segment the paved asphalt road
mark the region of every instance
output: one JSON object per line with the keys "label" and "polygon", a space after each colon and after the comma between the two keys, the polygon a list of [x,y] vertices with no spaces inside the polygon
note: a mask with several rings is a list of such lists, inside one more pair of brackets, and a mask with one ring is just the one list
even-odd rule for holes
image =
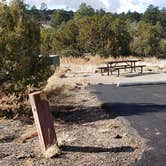
{"label": "paved asphalt road", "polygon": [[114,116],[121,116],[126,118],[131,124],[131,126],[135,128],[142,137],[147,139],[150,146],[153,149],[145,152],[141,160],[137,165],[142,166],[166,166],[166,85],[145,85],[139,86],[121,87],[117,87],[114,85],[94,85],[90,87],[94,93],[96,93],[98,97],[103,103],[103,107],[105,111],[110,112]]}

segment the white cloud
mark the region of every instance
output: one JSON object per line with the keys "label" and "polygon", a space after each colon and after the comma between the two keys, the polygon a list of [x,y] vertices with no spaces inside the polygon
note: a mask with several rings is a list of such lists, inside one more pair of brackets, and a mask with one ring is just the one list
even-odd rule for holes
{"label": "white cloud", "polygon": [[108,8],[110,7],[110,3],[109,0],[98,0],[101,2]]}
{"label": "white cloud", "polygon": [[115,12],[118,10],[116,9],[120,7],[120,0],[53,0],[55,1],[51,0],[47,0],[43,1],[39,0],[25,0],[26,3],[40,7],[40,4],[43,2],[45,2],[50,8],[57,7],[61,6],[70,8],[71,9],[78,9],[81,3],[84,2],[88,5],[92,6],[93,8],[98,9],[102,8],[106,10],[106,11],[110,11]]}
{"label": "white cloud", "polygon": [[[49,8],[67,8],[77,10],[82,2],[84,2],[89,5],[96,9],[96,8],[100,9],[101,8],[105,9],[106,11],[117,12],[127,12],[128,10],[133,11],[143,12],[147,7],[148,5],[152,4],[156,6],[162,7],[166,7],[166,0],[25,0],[25,2],[31,5],[35,5],[38,7],[40,7],[40,5],[43,1],[44,2],[48,5]],[[11,0],[7,0],[9,1]]]}
{"label": "white cloud", "polygon": [[124,12],[128,12],[130,9],[131,12],[135,11],[142,12],[144,11],[146,7],[139,2],[137,1],[139,0],[120,0],[120,6],[117,10],[118,13]]}

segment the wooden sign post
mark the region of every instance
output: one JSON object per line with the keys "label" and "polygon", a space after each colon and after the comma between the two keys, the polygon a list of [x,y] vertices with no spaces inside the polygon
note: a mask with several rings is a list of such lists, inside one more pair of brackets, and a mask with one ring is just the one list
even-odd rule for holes
{"label": "wooden sign post", "polygon": [[58,144],[56,135],[53,123],[53,118],[51,112],[50,113],[49,103],[46,96],[44,92],[40,91],[39,91],[29,94],[30,102],[32,109],[33,114],[35,123],[37,129],[39,140],[40,145],[42,150],[42,152],[46,158],[49,158],[54,156],[60,152],[59,147],[58,149]]}

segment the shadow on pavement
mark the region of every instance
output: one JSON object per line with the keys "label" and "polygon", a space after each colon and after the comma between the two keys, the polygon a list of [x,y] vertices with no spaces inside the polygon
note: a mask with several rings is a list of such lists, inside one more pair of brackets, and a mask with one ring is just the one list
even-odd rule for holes
{"label": "shadow on pavement", "polygon": [[52,107],[52,115],[56,118],[54,119],[62,121],[66,123],[71,123],[71,124],[75,123],[76,124],[81,124],[85,123],[94,122],[100,120],[111,118],[112,117],[102,110],[100,106],[98,107],[89,107],[81,106],[77,107],[67,106],[64,105],[59,107]]}
{"label": "shadow on pavement", "polygon": [[146,104],[148,103],[104,103],[100,106],[102,107],[87,107],[83,106],[77,107],[73,107],[69,105],[67,106],[64,105],[59,107],[52,107],[52,113],[56,120],[60,120],[66,123],[83,123],[94,122],[99,120],[108,119],[114,118],[118,116],[128,116],[137,115],[154,112],[165,112],[166,108],[166,105],[150,104],[152,103]]}
{"label": "shadow on pavement", "polygon": [[125,116],[138,115],[146,113],[155,112],[165,112],[166,108],[166,105],[160,105],[148,103],[149,104],[145,103],[103,103],[102,106],[103,110],[108,113],[112,115],[113,117],[120,116]]}
{"label": "shadow on pavement", "polygon": [[91,153],[96,153],[109,152],[113,153],[128,152],[132,152],[136,149],[130,146],[115,147],[111,148],[95,147],[86,146],[84,147],[78,146],[74,146],[64,145],[60,147],[62,151],[75,152]]}

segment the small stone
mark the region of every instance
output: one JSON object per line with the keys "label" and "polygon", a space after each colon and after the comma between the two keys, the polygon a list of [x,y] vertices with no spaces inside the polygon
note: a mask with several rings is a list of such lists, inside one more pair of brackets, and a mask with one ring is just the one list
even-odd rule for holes
{"label": "small stone", "polygon": [[84,85],[80,83],[76,83],[77,86],[82,86]]}
{"label": "small stone", "polygon": [[127,133],[123,133],[123,137],[127,136],[128,134]]}
{"label": "small stone", "polygon": [[121,135],[117,134],[115,138],[117,139],[121,139],[123,137]]}
{"label": "small stone", "polygon": [[34,154],[32,153],[27,153],[23,152],[19,154],[15,157],[18,159],[22,159],[31,157],[32,159],[34,156]]}

